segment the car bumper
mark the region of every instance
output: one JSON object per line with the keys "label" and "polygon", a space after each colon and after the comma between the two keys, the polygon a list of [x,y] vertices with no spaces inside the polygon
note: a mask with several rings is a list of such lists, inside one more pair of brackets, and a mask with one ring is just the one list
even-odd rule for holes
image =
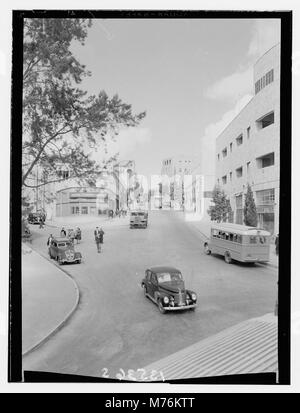
{"label": "car bumper", "polygon": [[256,258],[247,257],[243,260],[246,262],[250,262],[265,263],[269,262],[270,261],[266,259],[262,259]]}
{"label": "car bumper", "polygon": [[167,311],[176,311],[189,309],[196,308],[197,306],[196,302],[195,304],[186,305],[180,306],[170,306],[168,307],[164,306],[164,309]]}
{"label": "car bumper", "polygon": [[59,260],[63,263],[74,263],[81,260],[81,257],[79,257],[72,260],[64,259]]}

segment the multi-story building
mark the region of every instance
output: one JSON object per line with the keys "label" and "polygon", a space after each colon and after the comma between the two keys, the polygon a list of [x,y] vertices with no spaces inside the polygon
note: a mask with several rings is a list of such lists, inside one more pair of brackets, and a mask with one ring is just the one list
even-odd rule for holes
{"label": "multi-story building", "polygon": [[162,162],[161,174],[162,178],[162,206],[167,205],[176,209],[180,209],[184,207],[184,175],[192,175],[195,167],[195,159],[192,157],[181,155],[164,159]]}
{"label": "multi-story building", "polygon": [[280,168],[279,161],[280,135],[280,44],[277,44],[260,57],[254,66],[254,94],[251,100],[217,138],[216,143],[216,174],[217,184],[224,189],[230,198],[231,205],[234,212],[234,222],[243,224],[243,209],[247,183],[252,187],[258,215],[258,225],[274,233],[278,233],[279,205],[279,172]]}
{"label": "multi-story building", "polygon": [[106,214],[108,210],[127,209],[130,202],[130,181],[135,172],[134,171],[135,168],[134,161],[123,161],[109,168],[103,168],[98,178],[95,186],[88,186],[83,182],[81,186],[71,178],[56,185],[56,201],[55,214],[57,217],[74,215],[97,215]]}

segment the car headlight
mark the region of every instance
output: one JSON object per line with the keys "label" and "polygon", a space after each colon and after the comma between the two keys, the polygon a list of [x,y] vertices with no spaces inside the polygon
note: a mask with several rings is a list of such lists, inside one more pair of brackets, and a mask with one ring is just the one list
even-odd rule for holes
{"label": "car headlight", "polygon": [[165,304],[169,303],[169,299],[166,295],[165,297],[164,295],[163,300]]}
{"label": "car headlight", "polygon": [[197,300],[197,295],[194,293],[192,293],[191,296],[192,300],[195,301]]}

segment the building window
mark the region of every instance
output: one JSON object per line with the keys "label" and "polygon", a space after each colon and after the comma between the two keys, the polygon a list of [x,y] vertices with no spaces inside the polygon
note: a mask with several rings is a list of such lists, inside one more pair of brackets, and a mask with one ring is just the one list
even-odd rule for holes
{"label": "building window", "polygon": [[227,182],[227,176],[226,175],[222,177],[222,183],[224,186]]}
{"label": "building window", "polygon": [[259,130],[265,128],[274,123],[274,112],[272,112],[264,116],[256,121]]}
{"label": "building window", "polygon": [[259,205],[270,205],[274,204],[275,200],[275,192],[274,188],[265,190],[257,191],[256,192],[256,204]]}
{"label": "building window", "polygon": [[247,174],[249,174],[250,170],[250,162],[247,162]]}
{"label": "building window", "polygon": [[75,206],[71,207],[71,213],[74,214],[79,214],[79,207],[77,206],[73,207]]}
{"label": "building window", "polygon": [[274,81],[274,71],[273,69],[269,71],[266,75],[266,85],[267,85],[272,82]]}
{"label": "building window", "polygon": [[251,130],[250,125],[247,129],[247,139],[251,138],[250,137],[250,128]]}
{"label": "building window", "polygon": [[243,135],[242,134],[240,135],[236,138],[237,145],[240,146],[243,142]]}
{"label": "building window", "polygon": [[223,158],[224,157],[228,156],[227,155],[227,148],[224,148],[222,151]]}
{"label": "building window", "polygon": [[274,152],[263,156],[256,159],[257,163],[257,167],[260,169],[265,168],[271,166],[275,165]]}
{"label": "building window", "polygon": [[232,152],[233,144],[231,141],[230,146],[230,152]]}
{"label": "building window", "polygon": [[242,194],[236,196],[236,224],[243,224],[243,198]]}
{"label": "building window", "polygon": [[243,167],[240,167],[236,169],[236,174],[237,178],[242,177],[243,173]]}
{"label": "building window", "polygon": [[229,175],[230,177],[230,181],[232,181],[232,173],[231,171]]}
{"label": "building window", "polygon": [[88,207],[86,206],[82,206],[81,209],[81,213],[84,214],[88,214]]}
{"label": "building window", "polygon": [[262,89],[266,86],[274,81],[274,70],[272,69],[268,72],[261,78],[255,83],[255,94],[256,94]]}
{"label": "building window", "polygon": [[57,176],[62,179],[68,179],[70,175],[69,171],[68,170],[64,170],[60,169],[58,170],[57,171]]}
{"label": "building window", "polygon": [[217,155],[218,161],[220,160],[220,154]]}
{"label": "building window", "polygon": [[264,190],[256,191],[256,200],[257,210],[258,222],[258,226],[268,231],[272,234],[274,233],[274,216],[275,218],[274,210],[275,196],[275,192],[274,188]]}

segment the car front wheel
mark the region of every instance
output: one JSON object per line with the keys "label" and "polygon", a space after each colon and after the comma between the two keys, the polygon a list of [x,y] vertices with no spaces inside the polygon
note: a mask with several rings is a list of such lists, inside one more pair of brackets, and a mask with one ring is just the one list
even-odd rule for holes
{"label": "car front wheel", "polygon": [[164,313],[165,315],[166,311],[163,305],[161,300],[159,298],[158,302],[158,306],[159,310],[163,315]]}

